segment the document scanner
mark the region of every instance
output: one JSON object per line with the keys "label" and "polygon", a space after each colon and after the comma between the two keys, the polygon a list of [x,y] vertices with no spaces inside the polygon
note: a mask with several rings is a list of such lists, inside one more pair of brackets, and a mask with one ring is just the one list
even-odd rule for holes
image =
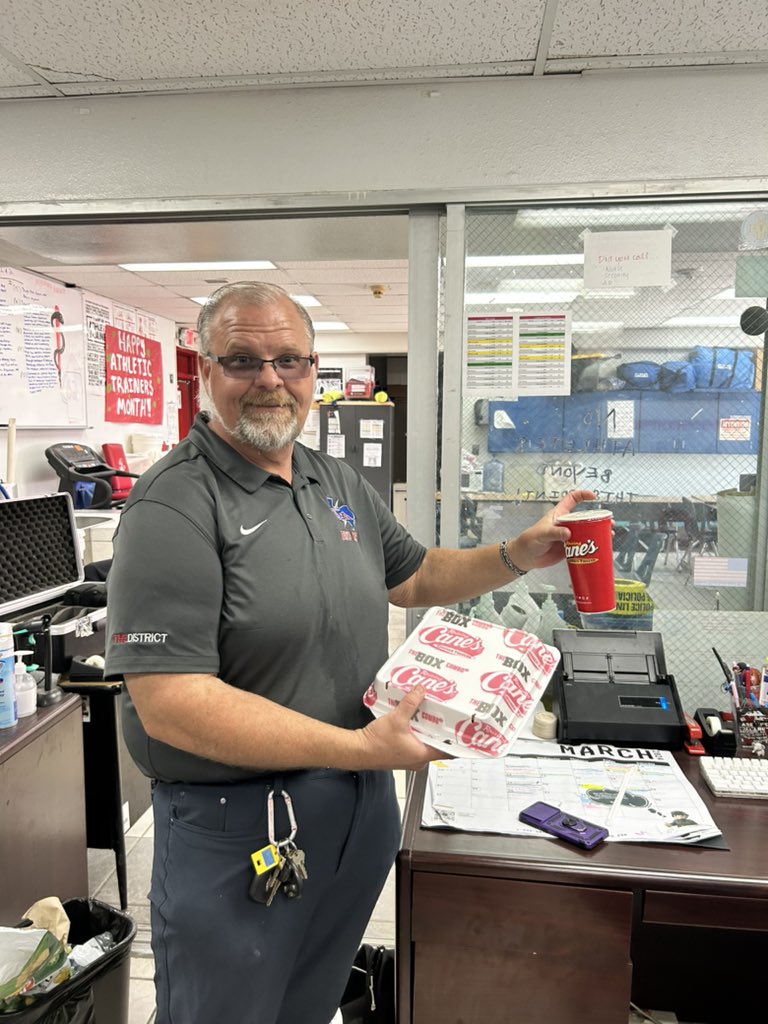
{"label": "document scanner", "polygon": [[563,742],[602,742],[633,747],[652,747],[676,750],[682,748],[685,735],[684,717],[674,678],[667,673],[660,633],[651,631],[554,629],[552,642],[561,651],[561,660],[553,678],[554,694],[553,709],[558,716],[558,741]]}

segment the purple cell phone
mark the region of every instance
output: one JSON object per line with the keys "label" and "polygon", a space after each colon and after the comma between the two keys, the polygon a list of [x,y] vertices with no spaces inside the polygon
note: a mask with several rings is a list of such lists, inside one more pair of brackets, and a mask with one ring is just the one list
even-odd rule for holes
{"label": "purple cell phone", "polygon": [[607,829],[564,812],[554,806],[541,802],[536,802],[519,812],[519,820],[559,838],[585,849],[591,849],[604,840],[609,834]]}

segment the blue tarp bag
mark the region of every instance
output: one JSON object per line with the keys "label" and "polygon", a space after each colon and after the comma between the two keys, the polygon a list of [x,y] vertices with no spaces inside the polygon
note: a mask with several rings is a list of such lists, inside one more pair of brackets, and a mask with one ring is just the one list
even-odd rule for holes
{"label": "blue tarp bag", "polygon": [[661,390],[672,392],[685,392],[693,390],[696,386],[695,369],[689,361],[667,361],[661,365],[659,373],[659,386]]}
{"label": "blue tarp bag", "polygon": [[644,361],[621,363],[616,370],[617,375],[631,388],[644,389],[658,389],[660,365],[654,362]]}
{"label": "blue tarp bag", "polygon": [[748,390],[754,387],[755,372],[754,353],[748,350],[722,347],[696,346],[692,351],[689,358],[695,373],[696,389],[723,389]]}

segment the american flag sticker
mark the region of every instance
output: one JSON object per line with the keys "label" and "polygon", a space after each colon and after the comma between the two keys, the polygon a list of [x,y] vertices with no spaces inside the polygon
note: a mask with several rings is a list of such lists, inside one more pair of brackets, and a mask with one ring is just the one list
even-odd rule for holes
{"label": "american flag sticker", "polygon": [[692,560],[694,586],[709,587],[747,587],[748,558],[732,558],[716,556],[694,556]]}

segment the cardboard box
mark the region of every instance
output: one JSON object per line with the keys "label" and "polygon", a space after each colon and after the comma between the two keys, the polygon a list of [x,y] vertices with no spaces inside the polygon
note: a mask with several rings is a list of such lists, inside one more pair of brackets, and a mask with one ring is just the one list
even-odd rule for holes
{"label": "cardboard box", "polygon": [[377,718],[393,709],[408,692],[419,684],[428,695],[412,720],[412,729],[428,744],[458,757],[495,757],[505,755],[534,712],[560,658],[560,652],[529,633],[465,616],[446,608],[436,607],[429,609],[420,623],[377,673],[376,679],[364,696],[364,702]]}

